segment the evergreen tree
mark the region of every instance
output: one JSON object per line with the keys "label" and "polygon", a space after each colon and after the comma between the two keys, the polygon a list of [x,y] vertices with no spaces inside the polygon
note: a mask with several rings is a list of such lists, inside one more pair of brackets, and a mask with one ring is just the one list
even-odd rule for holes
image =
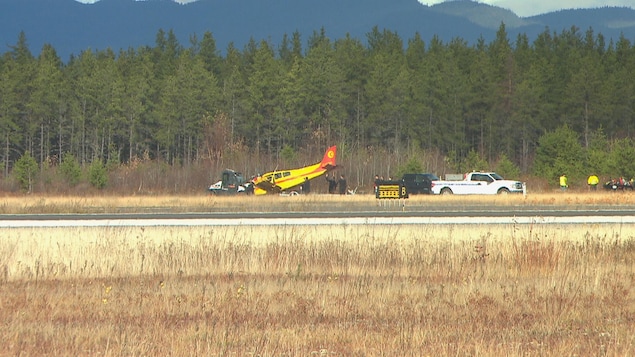
{"label": "evergreen tree", "polygon": [[491,95],[484,94],[494,92],[495,85],[492,78],[490,59],[486,52],[485,43],[481,37],[473,55],[473,61],[467,77],[467,93],[464,105],[465,107],[465,123],[466,141],[470,148],[474,148],[482,155],[487,155],[493,144],[492,127],[493,125],[492,112],[495,100]]}
{"label": "evergreen tree", "polygon": [[516,148],[517,137],[514,128],[513,121],[509,120],[512,115],[512,110],[513,96],[516,89],[516,78],[515,61],[504,23],[501,23],[497,32],[496,38],[488,47],[493,85],[494,91],[489,95],[493,101],[493,105],[491,113],[489,117],[490,123],[489,127],[491,135],[486,152],[487,158],[492,159],[497,153],[493,145],[496,145],[501,152],[514,152]]}
{"label": "evergreen tree", "polygon": [[612,174],[613,168],[609,162],[610,146],[609,142],[602,128],[599,128],[590,134],[589,146],[586,151],[587,157],[587,167],[589,175],[594,174],[601,176],[611,176]]}
{"label": "evergreen tree", "polygon": [[34,183],[37,175],[38,169],[38,165],[35,159],[31,155],[29,151],[26,151],[15,164],[13,170],[13,174],[20,185],[20,189],[24,192],[32,192]]}
{"label": "evergreen tree", "polygon": [[603,121],[601,116],[602,110],[602,102],[604,98],[600,95],[602,79],[606,77],[601,71],[599,56],[596,52],[589,52],[578,60],[580,69],[572,74],[566,90],[567,94],[563,101],[564,107],[566,111],[562,114],[567,117],[572,129],[583,134],[583,144],[586,149],[589,145],[589,137],[590,131],[598,128]]}
{"label": "evergreen tree", "polygon": [[141,156],[143,152],[149,151],[153,146],[153,138],[148,133],[147,123],[151,108],[150,100],[153,96],[152,80],[154,74],[148,51],[139,53],[131,49],[120,54],[117,64],[119,74],[122,78],[121,103],[122,120],[118,129],[121,135],[115,144],[117,151],[125,154],[125,161],[131,162],[135,156]]}
{"label": "evergreen tree", "polygon": [[520,170],[504,153],[499,157],[494,169],[496,172],[505,178],[510,179],[517,179],[520,175]]}
{"label": "evergreen tree", "polygon": [[415,157],[410,157],[403,165],[399,166],[396,173],[396,177],[399,178],[403,177],[404,174],[409,173],[419,173],[423,172],[423,168],[419,160]]}
{"label": "evergreen tree", "polygon": [[[63,108],[62,99],[62,91],[63,81],[62,64],[53,47],[45,44],[37,60],[34,76],[33,89],[28,106],[29,110],[32,114],[33,121],[29,123],[28,134],[36,139],[34,146],[37,147],[39,162],[44,162],[45,158],[51,154],[52,149],[48,140],[51,136],[51,131],[56,128],[53,124],[57,122]],[[57,157],[61,158],[61,153],[58,151]]]}
{"label": "evergreen tree", "polygon": [[569,177],[571,182],[585,178],[586,176],[584,151],[580,143],[578,134],[569,127],[565,125],[552,132],[547,133],[540,137],[536,153],[534,172],[537,176],[547,178],[556,183],[556,179],[564,173]]}
{"label": "evergreen tree", "polygon": [[335,60],[335,53],[332,45],[325,36],[323,39],[313,41],[314,45],[309,50],[302,63],[300,74],[301,91],[298,95],[300,99],[304,115],[307,119],[311,137],[315,142],[316,148],[328,147],[333,141],[344,142],[349,138],[348,129],[343,124],[345,115],[342,107],[343,99],[342,87],[343,83],[342,73]]}
{"label": "evergreen tree", "polygon": [[[35,60],[29,50],[25,34],[21,31],[16,45],[12,46],[5,63],[5,71],[2,79],[5,97],[3,99],[3,126],[7,131],[2,139],[5,143],[5,148],[10,148],[5,152],[6,164],[13,160],[17,160],[21,153],[33,152],[37,127],[33,114],[30,109],[29,105],[33,91],[34,77],[36,65]],[[11,152],[11,147],[17,149],[15,154]]]}
{"label": "evergreen tree", "polygon": [[302,97],[298,95],[302,90],[300,59],[296,58],[283,78],[280,90],[280,107],[277,114],[288,124],[279,129],[283,147],[298,147],[301,142],[309,139],[310,127],[309,121],[306,115],[304,115],[302,103]]}
{"label": "evergreen tree", "polygon": [[162,148],[162,155],[170,164],[179,163],[191,163],[195,157],[195,152],[199,145],[203,126],[201,120],[216,106],[218,95],[215,79],[211,73],[204,69],[204,65],[200,58],[193,58],[188,51],[184,51],[181,55],[178,62],[176,72],[166,78],[165,85],[161,93],[161,109],[159,119],[161,124],[156,132],[159,143]]}
{"label": "evergreen tree", "polygon": [[612,149],[608,157],[608,167],[612,175],[622,177],[627,180],[635,177],[635,162],[633,159],[635,156],[635,144],[631,138],[616,139],[612,145]]}
{"label": "evergreen tree", "polygon": [[204,34],[200,44],[200,49],[197,54],[201,59],[204,65],[204,67],[208,72],[212,73],[215,78],[218,78],[221,74],[222,58],[218,50],[216,45],[216,41],[213,36],[211,32],[207,31]]}
{"label": "evergreen tree", "polygon": [[523,80],[517,84],[515,93],[512,100],[512,106],[513,110],[510,119],[515,125],[515,131],[519,141],[517,151],[509,154],[517,154],[520,168],[523,173],[527,173],[531,165],[531,159],[535,150],[536,144],[543,128],[540,124],[548,119],[544,109],[545,91],[545,85],[544,80],[541,74],[545,65],[543,60],[537,59],[535,63],[528,68]]}
{"label": "evergreen tree", "polygon": [[70,153],[64,153],[60,166],[60,171],[64,180],[72,187],[77,185],[80,182],[82,173],[81,168],[76,158]]}
{"label": "evergreen tree", "polygon": [[348,35],[344,38],[339,40],[334,43],[334,61],[341,75],[341,101],[342,109],[347,113],[343,114],[342,124],[347,130],[348,136],[346,139],[351,145],[358,148],[365,147],[366,140],[362,126],[366,112],[366,95],[365,88],[368,75],[368,61],[366,55],[366,50],[359,39],[354,39]]}
{"label": "evergreen tree", "polygon": [[365,129],[370,140],[370,144],[388,147],[394,150],[398,150],[399,134],[403,121],[403,113],[399,110],[404,100],[405,88],[405,83],[397,83],[400,79],[400,72],[404,70],[405,60],[402,41],[398,35],[387,30],[380,32],[376,26],[367,36],[369,44],[369,72],[366,87],[367,110],[368,115],[365,124]]}
{"label": "evergreen tree", "polygon": [[106,169],[101,160],[97,159],[97,160],[92,161],[88,167],[88,180],[91,185],[97,189],[101,189],[105,188],[108,182],[108,178]]}
{"label": "evergreen tree", "polygon": [[472,149],[467,154],[465,158],[458,169],[463,172],[480,171],[490,171],[490,166],[487,160],[477,153],[479,152]]}
{"label": "evergreen tree", "polygon": [[247,92],[248,96],[246,100],[248,107],[248,114],[249,120],[244,122],[245,128],[244,132],[248,137],[248,141],[251,146],[261,146],[269,153],[277,152],[280,142],[280,137],[275,135],[279,125],[283,125],[276,113],[279,103],[280,84],[282,83],[281,71],[278,62],[276,62],[272,48],[266,41],[261,41],[259,47],[252,53],[253,61],[248,76]]}

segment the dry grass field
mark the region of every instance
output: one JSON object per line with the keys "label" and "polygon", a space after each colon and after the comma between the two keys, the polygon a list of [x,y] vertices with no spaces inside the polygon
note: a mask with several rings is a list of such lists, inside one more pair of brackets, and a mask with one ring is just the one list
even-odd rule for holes
{"label": "dry grass field", "polygon": [[[7,228],[0,230],[0,317],[2,321],[0,355],[80,355],[127,356],[136,355],[213,356],[635,356],[635,227],[628,225],[539,225],[355,226],[337,225],[328,227],[303,226],[46,228]],[[373,198],[312,196],[248,198],[238,201],[226,198],[204,197],[99,197],[60,199],[51,197],[3,198],[2,213],[81,212],[115,212],[153,209],[170,211],[229,210],[239,211],[272,206],[275,210],[375,206]],[[606,195],[558,194],[532,197],[414,197],[408,206],[514,205],[601,206],[630,205],[634,202],[629,194]]]}
{"label": "dry grass field", "polygon": [[[373,195],[363,194],[345,196],[320,194],[314,195],[285,197],[273,196],[250,196],[232,197],[203,194],[202,195],[180,196],[161,195],[115,196],[104,195],[86,196],[11,195],[0,198],[0,214],[72,213],[171,212],[212,212],[216,211],[231,212],[262,211],[331,211],[376,209],[377,201]],[[489,205],[504,207],[509,206],[533,207],[538,206],[552,206],[572,208],[595,207],[635,206],[635,192],[609,192],[599,191],[593,194],[586,191],[562,193],[558,191],[551,192],[523,195],[465,196],[412,195],[406,202],[406,207],[419,208],[435,208]]]}

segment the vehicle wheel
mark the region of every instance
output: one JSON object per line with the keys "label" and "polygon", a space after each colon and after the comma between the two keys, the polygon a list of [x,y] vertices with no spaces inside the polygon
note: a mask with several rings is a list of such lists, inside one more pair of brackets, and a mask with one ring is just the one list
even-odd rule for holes
{"label": "vehicle wheel", "polygon": [[509,194],[509,190],[506,188],[500,188],[497,193],[501,195],[505,195]]}
{"label": "vehicle wheel", "polygon": [[443,188],[440,192],[440,194],[445,195],[449,195],[453,194],[452,190],[449,188]]}

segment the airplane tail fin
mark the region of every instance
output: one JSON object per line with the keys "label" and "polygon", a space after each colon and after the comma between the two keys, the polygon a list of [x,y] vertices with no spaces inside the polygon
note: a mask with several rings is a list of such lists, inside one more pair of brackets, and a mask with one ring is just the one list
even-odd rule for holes
{"label": "airplane tail fin", "polygon": [[328,148],[321,162],[321,167],[329,170],[335,168],[336,166],[336,146],[331,146],[333,147]]}

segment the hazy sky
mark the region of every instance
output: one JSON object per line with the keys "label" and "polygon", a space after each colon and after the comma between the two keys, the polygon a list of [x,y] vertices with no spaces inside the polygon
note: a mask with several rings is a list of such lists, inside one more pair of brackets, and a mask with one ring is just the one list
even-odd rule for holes
{"label": "hazy sky", "polygon": [[[531,16],[563,9],[584,8],[594,8],[606,6],[627,6],[633,8],[635,3],[634,0],[480,0],[478,2],[492,5],[511,10],[519,16],[524,17]],[[422,4],[432,5],[444,2],[444,0],[419,0]]]}
{"label": "hazy sky", "polygon": [[[583,8],[593,8],[607,6],[626,6],[634,8],[635,4],[635,0],[480,0],[477,2],[493,5],[511,10],[519,16],[525,17],[550,12],[562,9]],[[419,0],[422,4],[432,5],[444,2],[446,0]],[[75,0],[84,3],[93,3],[99,0]],[[173,0],[180,3],[187,3],[197,0]]]}

